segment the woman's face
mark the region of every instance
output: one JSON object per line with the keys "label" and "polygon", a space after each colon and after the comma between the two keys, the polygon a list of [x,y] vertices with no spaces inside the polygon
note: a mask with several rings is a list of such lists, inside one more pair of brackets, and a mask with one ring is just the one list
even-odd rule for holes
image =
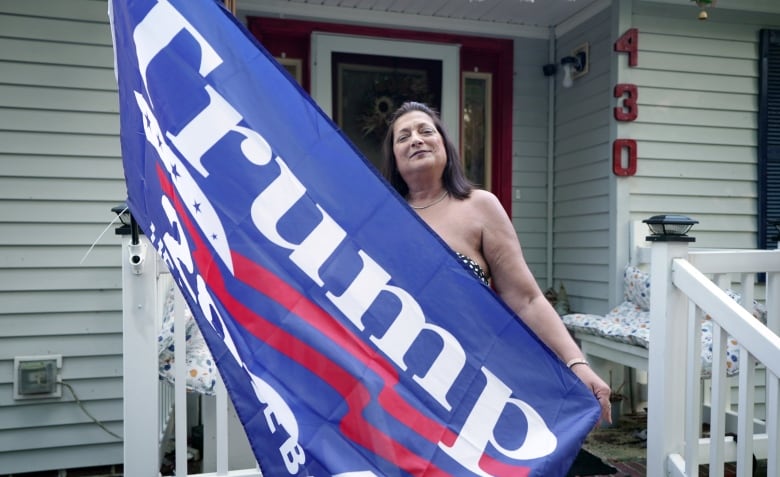
{"label": "woman's face", "polygon": [[432,118],[424,112],[418,111],[411,111],[399,117],[393,125],[393,152],[399,172],[404,179],[413,171],[433,167],[439,167],[443,173],[448,158],[442,137],[439,133]]}

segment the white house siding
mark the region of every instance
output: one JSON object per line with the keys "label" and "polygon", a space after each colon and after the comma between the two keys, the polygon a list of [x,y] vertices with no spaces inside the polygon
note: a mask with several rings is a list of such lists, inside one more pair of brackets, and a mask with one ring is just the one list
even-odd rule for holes
{"label": "white house siding", "polygon": [[[759,29],[780,27],[780,2],[776,4],[777,13],[738,12],[717,7],[710,10],[708,21],[698,21],[696,9],[634,1],[631,24],[639,30],[639,63],[637,67],[622,70],[620,82],[636,84],[639,90],[639,116],[635,122],[621,127],[624,136],[637,139],[639,154],[637,175],[630,186],[630,220],[666,213],[683,214],[699,221],[690,234],[696,237],[695,248],[755,248],[757,244],[757,158]],[[765,416],[765,389],[760,385],[756,390],[754,411],[758,417]],[[762,298],[765,289],[760,285],[756,290],[757,297]],[[737,401],[732,387],[732,403]]]}
{"label": "white house siding", "polygon": [[62,356],[61,379],[72,387],[85,409],[115,434],[122,434],[121,278],[119,241],[111,229],[81,261],[113,216],[109,209],[124,200],[125,195],[119,151],[116,88],[106,1],[74,0],[0,1],[0,305],[0,474],[121,463],[122,442],[104,431],[81,410],[70,391],[63,386],[61,399],[13,400],[13,357],[51,354]]}
{"label": "white house siding", "polygon": [[550,285],[547,270],[548,217],[547,198],[549,185],[547,177],[548,165],[548,79],[543,76],[541,66],[548,62],[548,40],[517,39],[514,43],[514,77],[512,185],[513,195],[512,218],[524,251],[525,258],[540,285],[546,287]]}
{"label": "white house siding", "polygon": [[708,21],[697,21],[698,10],[690,5],[676,6],[634,1],[632,22],[639,32],[639,65],[622,71],[620,82],[637,84],[639,92],[639,116],[635,122],[621,126],[622,136],[637,139],[639,154],[637,175],[631,184],[630,219],[643,219],[655,214],[680,213],[700,221],[691,234],[697,238],[694,246],[708,248],[755,248],[757,244],[757,195],[758,33],[762,27],[780,27],[780,14],[740,12],[717,7],[710,9]]}
{"label": "white house siding", "polygon": [[606,9],[560,37],[557,42],[556,57],[558,61],[584,43],[589,43],[589,72],[576,80],[570,89],[561,87],[562,71],[556,76],[554,194],[554,273],[557,288],[562,282],[568,294],[572,310],[582,312],[605,313],[609,306],[609,268],[611,239],[609,187],[611,171],[609,137],[611,92],[610,85],[610,58],[613,40],[610,36],[611,9]]}

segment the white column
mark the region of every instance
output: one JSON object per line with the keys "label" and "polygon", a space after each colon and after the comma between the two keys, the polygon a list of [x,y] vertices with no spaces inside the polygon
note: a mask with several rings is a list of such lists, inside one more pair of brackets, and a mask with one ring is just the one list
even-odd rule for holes
{"label": "white column", "polygon": [[132,245],[130,235],[123,237],[122,257],[123,315],[123,384],[124,472],[127,476],[154,477],[159,476],[158,438],[158,367],[157,332],[155,328],[156,280],[156,263],[154,250],[145,237],[141,236],[139,245]]}
{"label": "white column", "polygon": [[648,417],[647,476],[667,476],[667,458],[671,453],[682,454],[684,450],[684,412],[683,404],[679,399],[680,394],[686,387],[685,378],[685,353],[687,338],[687,327],[686,320],[688,308],[686,297],[672,284],[672,263],[675,258],[687,257],[688,242],[659,241],[652,243],[650,271],[651,275],[650,336],[648,379]]}

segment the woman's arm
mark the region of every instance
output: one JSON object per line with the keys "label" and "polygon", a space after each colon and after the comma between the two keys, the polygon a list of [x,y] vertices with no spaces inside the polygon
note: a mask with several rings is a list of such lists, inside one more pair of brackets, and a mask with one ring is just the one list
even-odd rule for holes
{"label": "woman's arm", "polygon": [[524,258],[522,250],[514,228],[497,198],[492,193],[475,195],[483,222],[482,245],[483,255],[488,264],[495,289],[505,302],[564,363],[577,363],[570,366],[571,370],[594,392],[602,407],[602,418],[611,423],[611,416],[609,400],[610,392],[609,386],[586,364],[582,363],[583,355],[579,347],[569,333],[560,317],[545,297],[532,274]]}

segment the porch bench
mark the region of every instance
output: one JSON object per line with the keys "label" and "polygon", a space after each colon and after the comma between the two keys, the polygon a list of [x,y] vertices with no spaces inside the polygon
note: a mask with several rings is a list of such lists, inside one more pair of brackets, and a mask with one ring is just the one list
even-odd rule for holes
{"label": "porch bench", "polygon": [[[188,391],[211,396],[215,395],[218,374],[216,364],[195,320],[188,306],[185,306],[183,311],[185,319],[186,361],[186,387]],[[177,291],[172,279],[165,290],[162,306],[161,323],[158,336],[159,372],[160,379],[175,384],[175,363],[174,324],[174,298]]]}
{"label": "porch bench", "polygon": [[[636,267],[629,265],[624,269],[624,301],[605,315],[600,315],[577,313],[566,314],[562,318],[565,325],[579,342],[586,357],[593,356],[636,369],[647,370],[650,330],[650,275]],[[713,355],[712,330],[714,326],[707,315],[701,322],[701,340],[702,374],[706,377],[711,371]],[[737,375],[739,368],[739,345],[733,338],[729,337],[727,341],[726,358],[727,376]],[[766,308],[754,300],[751,312],[758,319],[766,323]],[[737,302],[741,301],[740,295],[732,290],[726,290],[727,294]]]}

